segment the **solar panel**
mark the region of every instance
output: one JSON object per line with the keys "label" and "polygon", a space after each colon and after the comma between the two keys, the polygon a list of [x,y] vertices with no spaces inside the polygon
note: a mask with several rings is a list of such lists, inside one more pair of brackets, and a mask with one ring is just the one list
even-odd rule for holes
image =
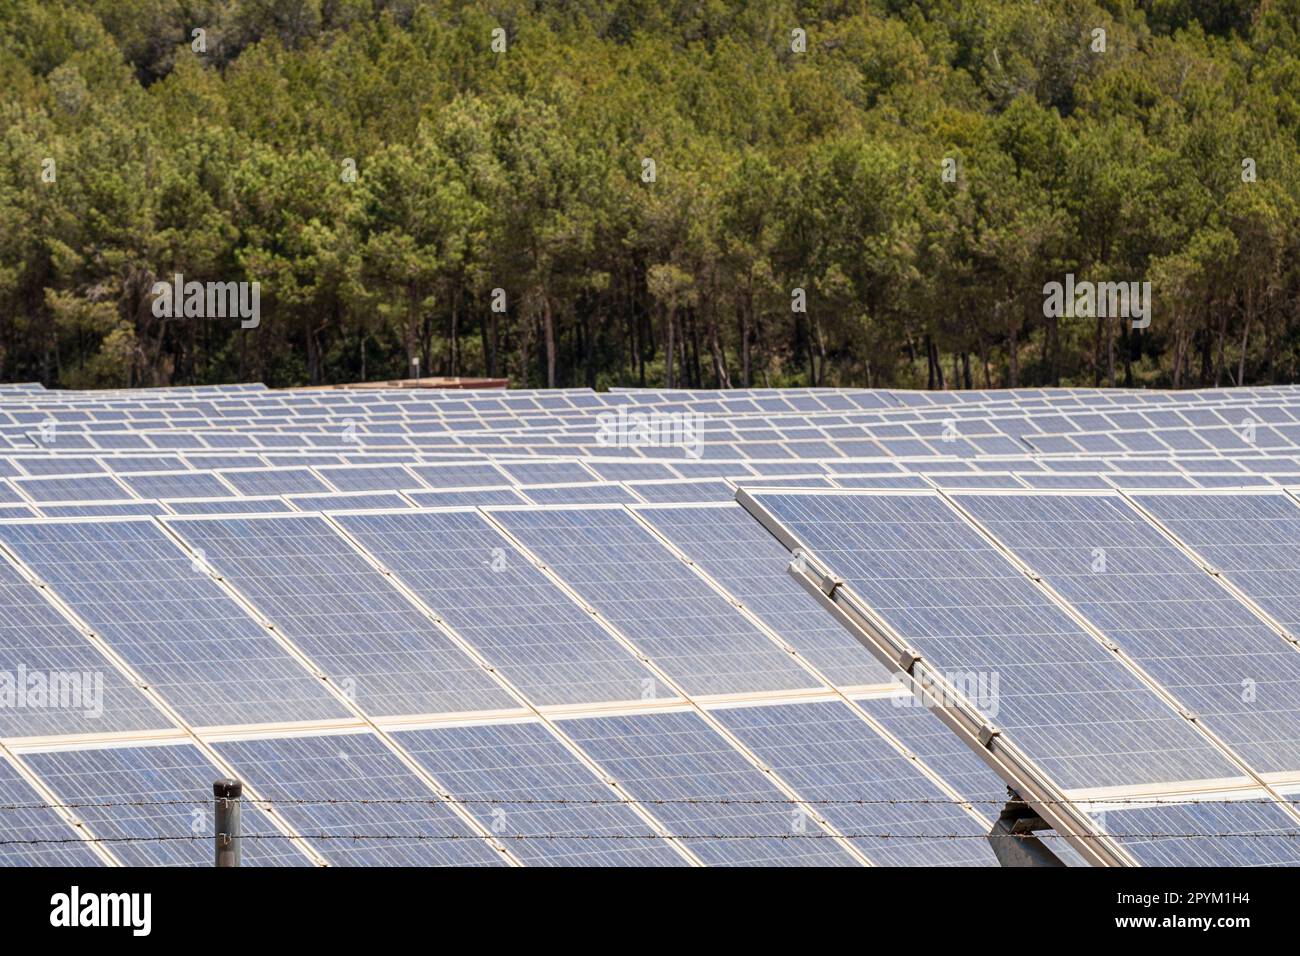
{"label": "solar panel", "polygon": [[260,514],[292,511],[291,506],[279,497],[263,496],[250,496],[210,499],[170,499],[162,502],[172,513],[180,515]]}
{"label": "solar panel", "polygon": [[730,484],[722,479],[675,479],[677,480],[658,481],[629,482],[627,486],[642,500],[653,503],[688,502],[712,502],[732,501],[734,497],[734,490]]}
{"label": "solar panel", "polygon": [[785,547],[736,503],[705,507],[658,507],[637,509],[639,514],[701,567],[831,680],[836,685],[889,684],[893,676],[785,572],[791,557]]}
{"label": "solar panel", "polygon": [[[1300,635],[1300,508],[1280,490],[1300,483],[1300,387],[1188,391],[1045,389],[934,392],[837,389],[436,391],[183,388],[94,392],[9,390],[0,408],[0,715],[1,765],[32,773],[45,760],[63,792],[141,797],[103,852],[129,862],[211,864],[210,781],[231,771],[187,741],[138,680],[220,747],[247,750],[238,771],[299,793],[294,828],[326,827],[307,854],[277,831],[259,845],[291,862],[454,862],[598,865],[827,861],[917,865],[991,862],[985,833],[1007,798],[1006,783],[823,610],[788,569],[796,544],[838,577],[882,629],[974,700],[1001,733],[1140,864],[1257,865],[1293,863],[1296,814],[1260,786],[1299,788],[1296,651],[1283,629]],[[592,426],[599,411],[624,408],[699,417],[709,456],[601,445]],[[71,708],[7,703],[30,676],[84,679]],[[323,804],[358,778],[409,803]],[[36,862],[43,845],[0,842],[0,862]],[[200,826],[153,821],[171,793]],[[798,807],[801,798],[852,842],[842,843]],[[433,806],[464,833],[408,816]],[[1069,864],[1084,860],[1050,831],[1041,836]],[[0,806],[0,836],[22,817]],[[741,486],[762,524],[732,500]],[[45,811],[50,833],[79,834]],[[715,794],[764,793],[756,805]],[[457,664],[422,653],[431,640]],[[390,731],[362,732],[368,713]]]}
{"label": "solar panel", "polygon": [[498,510],[493,513],[497,520],[635,643],[647,655],[693,694],[733,693],[815,687],[819,682],[789,659],[788,655],[620,508],[591,508],[581,509]]}
{"label": "solar panel", "polygon": [[173,472],[153,474],[131,474],[122,476],[120,480],[140,497],[153,499],[176,498],[208,498],[230,496],[235,493],[213,473],[201,472]]}
{"label": "solar panel", "polygon": [[[74,811],[96,837],[103,840],[115,856],[128,866],[211,866],[213,857],[213,781],[227,775],[191,742],[160,745],[59,749],[25,753],[21,758],[62,802],[79,804]],[[308,866],[311,860],[289,841],[254,803],[246,801],[241,823],[243,864],[253,866]]]}
{"label": "solar panel", "polygon": [[55,810],[45,808],[48,802],[4,758],[0,756],[0,804],[4,804],[3,815],[3,832],[0,836],[0,867],[39,866],[62,866],[95,867],[104,865],[102,861],[79,836],[78,831],[62,819]]}
{"label": "solar panel", "polygon": [[337,516],[337,522],[481,653],[535,704],[542,705],[637,700],[647,697],[674,696],[620,644],[481,517],[472,512],[350,514]]}
{"label": "solar panel", "polygon": [[402,508],[412,507],[410,502],[399,492],[348,492],[323,495],[310,495],[288,496],[287,500],[298,510],[326,512]]}
{"label": "solar panel", "polygon": [[680,866],[687,862],[625,803],[551,733],[538,721],[468,725],[396,732],[395,740],[471,811],[483,825],[502,838],[525,865],[574,866]]}
{"label": "solar panel", "polygon": [[155,501],[112,501],[110,502],[85,502],[58,504],[42,504],[39,510],[41,515],[52,518],[95,517],[150,516],[163,513],[164,509]]}
{"label": "solar panel", "polygon": [[559,727],[613,776],[634,799],[649,803],[655,816],[706,864],[724,866],[854,865],[854,858],[828,838],[814,820],[695,713],[673,711],[667,712],[560,720]]}
{"label": "solar panel", "polygon": [[411,488],[421,488],[424,484],[404,467],[396,464],[370,466],[360,465],[326,466],[316,468],[317,474],[322,477],[339,491],[394,491]]}
{"label": "solar panel", "polygon": [[515,701],[475,662],[447,638],[343,538],[318,516],[295,516],[168,519],[168,525],[203,553],[203,560],[219,572],[366,712],[378,715],[489,710],[515,707]]}
{"label": "solar panel", "polygon": [[[214,748],[269,800],[278,802],[279,811],[316,851],[333,865],[394,866],[503,865],[503,855],[454,813],[444,801],[372,733],[343,733],[324,735],[234,740],[217,743]],[[342,803],[317,802],[331,795],[338,795]]]}
{"label": "solar panel", "polygon": [[594,461],[585,463],[587,468],[602,479],[608,481],[619,481],[674,478],[674,474],[669,466],[654,462],[605,462]]}
{"label": "solar panel", "polygon": [[8,480],[26,496],[37,503],[67,501],[101,501],[130,499],[133,495],[109,475],[90,475],[77,477],[12,478]]}
{"label": "solar panel", "polygon": [[151,520],[137,519],[0,524],[0,539],[123,657],[193,725],[218,725],[338,717],[347,711],[324,691],[317,681],[232,599]]}
{"label": "solar panel", "polygon": [[276,469],[224,470],[217,474],[234,488],[242,495],[272,495],[328,492],[332,490],[308,468],[274,468]]}
{"label": "solar panel", "polygon": [[641,501],[638,497],[619,484],[603,482],[590,482],[581,484],[523,486],[519,489],[520,493],[535,504],[550,505],[560,505],[590,503],[616,504],[621,503],[635,503]]}
{"label": "solar panel", "polygon": [[1136,512],[1111,496],[1047,495],[957,496],[961,504],[1022,558],[1259,772],[1300,769],[1300,655]]}
{"label": "solar panel", "polygon": [[412,465],[409,470],[413,472],[427,485],[435,489],[470,488],[509,485],[510,477],[491,464],[458,464],[420,465]]}
{"label": "solar panel", "polygon": [[854,835],[852,841],[874,864],[897,866],[990,866],[998,863],[988,843],[981,839],[990,828],[967,812],[845,704],[831,701],[757,707],[717,708],[712,715],[805,798],[842,833]]}
{"label": "solar panel", "polygon": [[789,531],[814,558],[838,576],[940,672],[971,685],[963,690],[1062,787],[1090,787],[1232,777],[1240,774],[1172,709],[936,497],[920,494],[770,492],[762,495],[758,505]]}
{"label": "solar panel", "polygon": [[510,487],[487,487],[482,489],[468,490],[424,491],[408,491],[403,494],[420,507],[436,508],[447,507],[466,507],[526,503],[526,499],[515,489]]}
{"label": "solar panel", "polygon": [[[1117,840],[1145,866],[1186,867],[1217,866],[1300,866],[1300,833],[1295,820],[1261,790],[1237,795],[1239,799],[1228,801],[1212,798],[1189,802],[1162,801],[1144,805],[1123,804],[1108,807],[1102,802],[1092,814],[1103,832],[1115,834]],[[1215,834],[1202,840],[1180,839],[1176,834]]]}
{"label": "solar panel", "polygon": [[592,481],[593,475],[577,462],[556,461],[554,462],[498,462],[496,466],[518,484],[523,485],[557,484],[564,483],[583,483]]}

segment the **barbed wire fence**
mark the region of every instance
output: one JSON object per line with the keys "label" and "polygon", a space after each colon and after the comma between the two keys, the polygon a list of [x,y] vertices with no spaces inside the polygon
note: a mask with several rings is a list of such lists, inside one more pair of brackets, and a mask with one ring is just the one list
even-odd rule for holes
{"label": "barbed wire fence", "polygon": [[[907,798],[812,799],[734,798],[533,798],[490,799],[430,797],[364,798],[243,797],[243,801],[263,808],[288,807],[461,805],[500,808],[563,808],[625,806],[774,807],[806,809],[825,807],[1003,807],[1007,799]],[[988,840],[988,833],[904,832],[892,828],[869,832],[792,831],[763,833],[688,832],[676,833],[522,833],[502,832],[394,833],[342,832],[336,829],[332,832],[240,833],[241,841],[281,841],[288,840],[366,842],[494,841],[569,841],[586,842],[826,840],[933,841]],[[209,842],[213,837],[203,834],[166,834],[16,838],[3,836],[5,812],[134,809],[177,807],[207,808],[208,802],[191,799],[134,799],[102,801],[34,802],[0,804],[0,847],[101,843],[106,844]],[[1300,829],[1257,831],[1162,831],[1065,833],[1053,829],[1008,835],[1018,839],[1217,840],[1300,840]],[[1102,798],[1090,801],[1044,799],[1036,803],[1071,805],[1092,803],[1103,808],[1119,807],[1259,805],[1300,804],[1300,798],[1143,798]]]}

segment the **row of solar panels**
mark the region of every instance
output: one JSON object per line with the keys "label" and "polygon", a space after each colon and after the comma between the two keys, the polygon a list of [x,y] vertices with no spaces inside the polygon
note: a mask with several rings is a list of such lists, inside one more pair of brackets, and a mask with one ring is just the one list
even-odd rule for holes
{"label": "row of solar panels", "polygon": [[[805,725],[799,709],[775,696],[836,693],[865,740],[873,734],[853,691],[888,679],[829,617],[809,628],[813,607],[781,569],[788,555],[735,505],[690,508],[462,511],[229,519],[17,522],[0,525],[0,540],[48,591],[57,608],[8,567],[6,615],[41,612],[44,622],[11,616],[7,634],[30,658],[35,634],[48,629],[38,670],[74,673],[105,650],[121,661],[94,727],[126,734],[271,723],[283,729],[218,730],[190,743],[273,737],[281,748],[334,745],[287,743],[283,727],[309,721],[415,722],[432,713],[514,716],[523,702],[533,718],[575,726],[584,708],[615,704],[627,720],[689,702],[691,719],[712,724],[714,708],[746,694],[782,737]],[[764,509],[840,573],[904,634],[951,670],[998,675],[997,720],[1072,795],[1096,798],[1135,856],[1146,861],[1292,862],[1294,812],[1267,789],[1296,784],[1300,673],[1276,580],[1250,578],[1267,561],[1278,578],[1294,580],[1300,556],[1300,512],[1285,494],[1147,495],[1135,502],[1177,533],[1206,531],[1190,540],[1240,591],[1222,586],[1118,495],[955,495],[956,504],[1035,569],[1056,593],[1044,593],[955,509],[933,494],[759,493]],[[717,832],[762,853],[750,835],[800,848],[785,860],[800,863],[817,839],[881,863],[853,840],[887,839],[826,821],[820,788],[805,792],[782,773],[772,750],[755,747],[750,770],[775,770],[783,813],[810,801],[813,835],[783,842],[780,833]],[[788,744],[800,774],[858,792],[874,783],[812,736]],[[1185,833],[1237,833],[1263,819],[1278,839],[1143,840],[1137,811],[1178,816]],[[922,828],[911,839],[936,862],[948,859],[934,845],[988,855],[969,835]],[[88,749],[74,738],[20,743],[14,753],[121,751],[122,743]],[[1157,785],[1182,795],[1177,806],[1113,804]],[[85,628],[83,660],[57,659],[76,644],[60,609]],[[314,780],[325,800],[351,789],[323,770]],[[928,762],[951,756],[955,738],[938,757],[900,735],[896,745]],[[260,778],[274,800],[304,799],[284,788],[277,771]],[[937,768],[923,775],[930,785],[974,799]],[[75,804],[82,796],[28,768],[55,797]],[[949,796],[922,805],[979,821]],[[653,746],[628,755],[637,766],[657,755],[663,734],[649,734]],[[1226,794],[1236,801],[1201,805],[1186,799]],[[1223,555],[1213,550],[1234,527],[1238,536]],[[83,724],[42,733],[93,734]],[[78,721],[78,714],[51,710],[45,718]],[[596,760],[621,787],[626,778]],[[231,760],[256,786],[259,775]],[[621,730],[607,744],[629,746]],[[1268,547],[1250,545],[1264,528]],[[692,789],[683,799],[712,799]]]}
{"label": "row of solar panels", "polygon": [[[630,394],[575,393],[539,398],[421,398],[415,393],[362,393],[323,400],[314,392],[265,392],[237,401],[205,400],[150,402],[127,398],[111,404],[78,399],[19,401],[0,395],[0,433],[13,435],[28,427],[51,424],[86,429],[175,425],[194,428],[274,426],[295,423],[351,420],[360,427],[375,425],[438,425],[459,431],[489,429],[506,434],[523,427],[557,433],[589,427],[589,421],[597,412],[690,413],[713,419],[720,426],[752,427],[769,421],[775,428],[796,427],[820,420],[841,424],[886,425],[892,423],[987,420],[992,434],[1060,429],[1065,431],[1104,428],[1112,418],[1135,423],[1124,427],[1143,427],[1143,419],[1173,419],[1181,424],[1238,424],[1239,413],[1258,408],[1262,420],[1294,421],[1284,411],[1292,396],[1289,391],[1279,390],[1209,398],[1203,393],[1169,393],[1159,404],[1136,396],[1099,405],[1020,401],[1015,403],[873,407],[877,393],[774,394],[767,398],[722,398],[688,401],[635,401]],[[1034,422],[1039,414],[1047,419],[1041,427]]]}
{"label": "row of solar panels", "polygon": [[[1115,841],[1132,860],[1149,863],[1295,863],[1295,698],[1285,592],[1244,565],[1211,558],[1147,502],[1196,501],[1192,524],[1269,526],[1277,577],[1294,576],[1294,502],[1284,494],[1027,494],[1035,486],[1140,488],[1293,484],[1295,460],[1230,446],[1218,454],[1098,457],[945,458],[796,461],[817,443],[786,441],[780,461],[682,460],[492,461],[418,462],[412,454],[186,452],[197,435],[256,436],[149,420],[143,433],[58,431],[54,443],[9,458],[10,516],[46,521],[0,521],[0,538],[14,560],[4,612],[14,660],[43,674],[112,659],[105,699],[124,726],[84,725],[67,708],[38,712],[50,725],[4,731],[6,787],[27,810],[0,809],[0,832],[21,816],[21,837],[0,842],[0,859],[24,864],[89,853],[100,862],[207,862],[209,845],[193,836],[214,771],[242,776],[276,809],[263,820],[265,862],[992,863],[983,836],[1006,794],[996,773],[907,694],[784,573],[790,554],[737,505],[619,508],[640,501],[720,501],[745,487],[764,521],[852,579],[857,560],[889,560],[853,579],[897,629],[950,669],[1004,683],[993,693],[1006,737],[1023,743],[1088,817],[1087,841]],[[176,438],[182,450],[166,456],[77,455],[64,438]],[[432,513],[415,507],[523,502],[584,503],[583,510],[534,508]],[[1062,394],[973,403],[1044,408],[1038,434],[1059,427],[1050,409],[1073,400]],[[1155,560],[1167,589],[1138,600],[1130,560]],[[175,515],[283,511],[291,507],[334,515],[187,519]],[[55,521],[50,516],[171,513],[155,520]],[[1230,407],[1220,397],[1194,393],[1152,403]],[[736,403],[674,395],[656,397],[683,407]],[[570,796],[594,785],[606,797],[584,809]],[[979,490],[979,494],[893,493],[906,487]],[[834,518],[795,521],[814,501]],[[1287,390],[1264,390],[1252,400],[1284,403]],[[1246,593],[1275,589],[1276,609]],[[1072,501],[1080,513],[1034,510]],[[860,502],[887,509],[860,521]],[[1125,718],[1092,726],[1095,713]],[[66,845],[68,832],[98,838]],[[1149,780],[1130,772],[1146,758]],[[383,395],[364,403],[384,415]]]}

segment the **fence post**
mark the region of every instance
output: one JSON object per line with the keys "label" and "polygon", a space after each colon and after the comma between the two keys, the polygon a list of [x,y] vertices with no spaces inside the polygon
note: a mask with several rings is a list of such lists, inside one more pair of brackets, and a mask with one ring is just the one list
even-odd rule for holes
{"label": "fence post", "polygon": [[215,782],[213,786],[215,801],[215,867],[237,867],[241,866],[240,811],[240,798],[242,794],[242,785],[238,780],[224,779]]}

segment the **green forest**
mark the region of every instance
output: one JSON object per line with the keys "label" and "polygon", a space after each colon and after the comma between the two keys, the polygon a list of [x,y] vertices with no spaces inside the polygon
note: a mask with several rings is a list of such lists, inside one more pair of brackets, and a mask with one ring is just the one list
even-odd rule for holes
{"label": "green forest", "polygon": [[[84,388],[261,381],[273,386],[339,383],[420,374],[508,377],[513,386],[829,386],[945,388],[1093,385],[1185,387],[1300,381],[1300,0],[907,0],[727,2],[720,0],[97,0],[0,0],[0,380]],[[1069,275],[1086,282],[1151,282],[1151,321],[1045,315],[1044,285]],[[154,285],[180,273],[186,281],[259,283],[261,323],[156,314]]]}

